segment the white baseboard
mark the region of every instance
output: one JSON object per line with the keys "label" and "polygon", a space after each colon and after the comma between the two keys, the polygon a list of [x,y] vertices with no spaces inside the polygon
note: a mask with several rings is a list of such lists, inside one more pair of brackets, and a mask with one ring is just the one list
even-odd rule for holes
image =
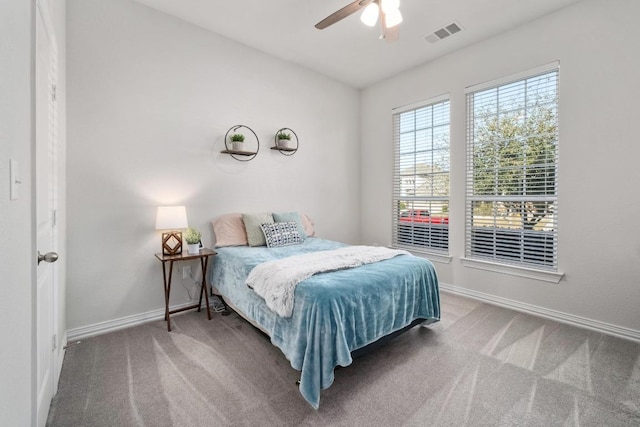
{"label": "white baseboard", "polygon": [[[558,311],[545,308],[460,287],[440,282],[440,287],[442,291],[475,299],[487,303],[546,318],[563,323],[630,340],[640,343],[640,331],[622,327]],[[164,309],[158,309],[152,311],[72,329],[66,332],[62,343],[70,342],[93,336],[111,332],[164,318]],[[178,309],[193,304],[193,302],[189,302],[171,307],[171,310]],[[60,368],[63,358],[60,357]]]}
{"label": "white baseboard", "polygon": [[442,291],[475,299],[483,302],[550,319],[555,321],[625,339],[637,342],[640,342],[640,331],[622,327],[566,313],[537,306],[468,289],[444,283],[440,283],[440,288]]}
{"label": "white baseboard", "polygon": [[[153,321],[164,319],[165,309],[161,308],[144,313],[132,315],[112,320],[101,322],[94,324],[69,330],[66,333],[69,342],[71,342],[90,337],[107,333]],[[194,302],[186,302],[186,303],[169,307],[171,311],[194,304]],[[206,306],[203,301],[203,308],[206,308]]]}

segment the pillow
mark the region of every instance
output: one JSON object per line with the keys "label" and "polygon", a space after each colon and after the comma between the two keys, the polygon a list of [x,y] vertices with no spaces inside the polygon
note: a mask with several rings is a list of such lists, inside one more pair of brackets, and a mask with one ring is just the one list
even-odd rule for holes
{"label": "pillow", "polygon": [[303,240],[299,232],[298,224],[294,221],[284,222],[267,223],[261,224],[261,228],[265,237],[266,245],[270,248],[290,245],[301,244]]}
{"label": "pillow", "polygon": [[307,237],[301,217],[298,212],[289,212],[285,213],[273,213],[273,218],[276,223],[285,222],[296,222],[300,236],[303,240]]}
{"label": "pillow", "polygon": [[274,223],[273,218],[271,213],[264,213],[260,214],[243,214],[242,219],[244,223],[247,239],[249,246],[265,246],[266,244],[265,238],[260,225],[264,223]]}
{"label": "pillow", "polygon": [[216,240],[215,247],[235,246],[245,246],[248,244],[246,231],[242,218],[242,214],[238,213],[224,214],[212,221],[213,228]]}
{"label": "pillow", "polygon": [[308,215],[302,213],[301,218],[302,216],[302,221],[307,238],[308,237],[313,237],[316,235],[315,232],[314,227],[313,227],[315,223],[314,222]]}

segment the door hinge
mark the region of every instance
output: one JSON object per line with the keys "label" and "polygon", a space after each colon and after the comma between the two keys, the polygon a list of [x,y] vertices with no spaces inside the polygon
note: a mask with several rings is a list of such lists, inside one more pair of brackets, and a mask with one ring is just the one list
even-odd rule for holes
{"label": "door hinge", "polygon": [[55,351],[57,348],[57,336],[55,333],[52,338],[52,351]]}
{"label": "door hinge", "polygon": [[57,99],[56,88],[58,87],[54,84],[52,84],[51,87],[51,97],[52,101],[56,101]]}

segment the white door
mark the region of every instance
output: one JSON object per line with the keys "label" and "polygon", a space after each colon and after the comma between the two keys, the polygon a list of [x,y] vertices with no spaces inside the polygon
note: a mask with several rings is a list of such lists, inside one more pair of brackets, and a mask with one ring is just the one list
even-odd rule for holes
{"label": "white door", "polygon": [[55,176],[56,148],[55,69],[55,46],[48,15],[38,3],[38,13],[36,13],[36,54],[35,87],[36,97],[35,101],[36,143],[35,153],[36,161],[36,206],[37,248],[39,253],[48,254],[44,262],[39,262],[37,269],[36,308],[37,318],[36,322],[37,386],[37,426],[45,426],[50,405],[54,392],[54,351],[56,346],[54,316],[55,312],[54,303],[56,280],[55,252],[56,248],[55,223],[56,183]]}

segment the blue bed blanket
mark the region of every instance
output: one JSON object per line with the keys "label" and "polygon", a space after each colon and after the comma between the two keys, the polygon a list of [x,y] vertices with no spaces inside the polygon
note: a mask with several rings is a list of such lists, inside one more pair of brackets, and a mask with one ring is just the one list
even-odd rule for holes
{"label": "blue bed blanket", "polygon": [[420,319],[432,322],[440,319],[438,281],[434,267],[428,260],[410,255],[401,255],[394,258],[350,269],[318,274],[299,283],[295,290],[293,315],[288,318],[281,317],[267,307],[265,301],[244,283],[249,273],[259,263],[304,253],[334,249],[345,246],[341,243],[317,238],[307,238],[303,244],[276,248],[242,246],[217,248],[218,255],[213,258],[210,281],[225,299],[233,304],[269,334],[273,344],[280,348],[294,369],[301,371],[300,392],[315,409],[319,407],[320,391],[329,387],[334,379],[335,366],[349,366],[352,362],[351,352],[367,345]]}

